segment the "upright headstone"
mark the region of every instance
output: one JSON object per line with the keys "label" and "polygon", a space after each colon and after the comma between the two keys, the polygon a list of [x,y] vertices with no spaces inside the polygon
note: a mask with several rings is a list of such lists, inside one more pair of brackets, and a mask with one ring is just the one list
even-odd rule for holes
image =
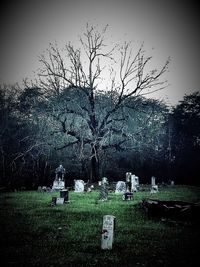
{"label": "upright headstone", "polygon": [[118,181],[116,185],[116,188],[115,193],[122,193],[126,192],[126,183],[123,181]]}
{"label": "upright headstone", "polygon": [[74,192],[78,192],[79,193],[84,192],[84,184],[85,184],[83,180],[74,180],[75,184],[74,190],[75,188]]}
{"label": "upright headstone", "polygon": [[155,179],[156,179],[153,175],[151,178],[151,188],[150,193],[157,193],[158,191],[158,185],[156,185]]}
{"label": "upright headstone", "polygon": [[103,218],[102,236],[101,239],[101,249],[112,249],[113,243],[114,234],[115,226],[115,217],[112,215],[105,215]]}
{"label": "upright headstone", "polygon": [[127,172],[126,175],[126,190],[127,192],[131,192],[131,177],[132,173],[131,172]]}
{"label": "upright headstone", "polygon": [[56,205],[57,197],[53,196],[55,197],[52,197],[51,206],[55,206]]}
{"label": "upright headstone", "polygon": [[156,185],[155,181],[155,177],[153,175],[151,178],[151,186],[152,186]]}
{"label": "upright headstone", "polygon": [[102,179],[100,191],[100,197],[99,197],[101,201],[106,201],[108,197],[108,179],[105,177],[102,178]]}
{"label": "upright headstone", "polygon": [[150,193],[157,193],[158,191],[158,185],[155,185],[151,187]]}
{"label": "upright headstone", "polygon": [[64,189],[60,191],[60,198],[64,198],[64,202],[67,203],[65,202],[69,202],[69,193],[67,189]]}
{"label": "upright headstone", "polygon": [[138,191],[139,183],[139,177],[133,174],[132,176],[131,174],[131,192],[137,192]]}

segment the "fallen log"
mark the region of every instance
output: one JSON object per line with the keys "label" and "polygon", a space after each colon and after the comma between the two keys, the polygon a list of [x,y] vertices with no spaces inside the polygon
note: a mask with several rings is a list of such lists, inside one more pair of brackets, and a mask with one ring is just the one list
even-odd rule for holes
{"label": "fallen log", "polygon": [[194,220],[199,219],[200,215],[200,203],[194,203],[182,201],[174,201],[168,200],[170,201],[147,198],[142,200],[139,204],[140,208],[142,208],[149,217],[157,217],[174,219],[189,220]]}

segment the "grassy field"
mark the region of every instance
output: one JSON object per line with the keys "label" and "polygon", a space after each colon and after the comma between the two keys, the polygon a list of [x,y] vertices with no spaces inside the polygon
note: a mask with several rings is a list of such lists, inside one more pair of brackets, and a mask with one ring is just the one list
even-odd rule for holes
{"label": "grassy field", "polygon": [[[4,258],[5,266],[54,266],[59,267],[100,266],[119,266],[123,267],[130,266],[164,266],[197,266],[196,260],[200,258],[200,226],[196,223],[176,221],[163,221],[159,219],[149,219],[146,215],[139,207],[138,203],[145,197],[150,197],[149,191],[142,191],[134,194],[134,199],[130,201],[123,201],[121,194],[109,193],[108,202],[98,202],[99,191],[95,191],[88,193],[79,193],[69,192],[70,203],[52,207],[51,202],[52,196],[59,196],[59,193],[53,193],[25,192],[19,192],[1,193],[0,197],[1,257],[1,267]],[[200,202],[200,188],[194,187],[178,186],[162,188],[158,193],[150,196],[163,200],[182,200],[196,202]],[[108,251],[101,250],[101,241],[102,219],[105,214],[110,214],[116,216],[116,229],[114,235],[114,240],[113,249]]]}

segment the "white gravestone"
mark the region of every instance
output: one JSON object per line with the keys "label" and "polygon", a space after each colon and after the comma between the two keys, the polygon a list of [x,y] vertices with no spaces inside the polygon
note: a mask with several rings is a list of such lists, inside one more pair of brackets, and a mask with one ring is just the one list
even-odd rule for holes
{"label": "white gravestone", "polygon": [[157,193],[158,191],[158,185],[156,185],[155,179],[156,179],[153,175],[151,178],[151,188],[150,193]]}
{"label": "white gravestone", "polygon": [[64,198],[56,197],[52,197],[52,200],[51,205],[54,206],[58,204],[64,204]]}
{"label": "white gravestone", "polygon": [[137,192],[138,191],[139,181],[139,177],[135,175],[131,175],[131,192]]}
{"label": "white gravestone", "polygon": [[115,217],[112,215],[105,215],[103,218],[102,236],[101,239],[101,249],[112,249],[114,233],[115,225]]}
{"label": "white gravestone", "polygon": [[83,180],[74,180],[75,184],[75,188],[74,192],[84,192],[84,184],[85,184]]}
{"label": "white gravestone", "polygon": [[150,193],[157,193],[158,191],[158,185],[155,185],[151,187]]}
{"label": "white gravestone", "polygon": [[64,198],[57,197],[56,202],[56,204],[64,204]]}
{"label": "white gravestone", "polygon": [[65,188],[65,182],[61,180],[55,180],[53,183],[52,189],[55,190],[61,190]]}
{"label": "white gravestone", "polygon": [[116,188],[115,193],[122,193],[126,192],[126,183],[123,181],[118,181],[116,185]]}
{"label": "white gravestone", "polygon": [[155,186],[156,185],[155,181],[155,177],[153,175],[151,178],[151,186]]}

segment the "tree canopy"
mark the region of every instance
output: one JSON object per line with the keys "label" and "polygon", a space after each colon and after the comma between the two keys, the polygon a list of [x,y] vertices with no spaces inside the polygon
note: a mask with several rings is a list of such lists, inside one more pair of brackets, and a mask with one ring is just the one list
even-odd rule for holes
{"label": "tree canopy", "polygon": [[[199,157],[200,133],[199,129],[200,97],[199,93],[188,95],[171,111],[164,102],[154,99],[146,98],[146,94],[162,89],[165,85],[164,75],[168,69],[169,61],[168,59],[159,70],[153,68],[151,63],[152,57],[146,55],[143,43],[135,52],[129,42],[109,48],[106,42],[106,33],[107,27],[100,31],[96,27],[87,25],[86,30],[80,38],[80,48],[76,48],[70,43],[66,44],[63,50],[58,48],[57,44],[51,44],[44,54],[39,57],[41,65],[36,83],[29,83],[25,79],[24,88],[17,86],[0,87],[0,111],[1,121],[0,144],[0,156],[1,186],[16,187],[24,186],[29,187],[52,183],[55,169],[61,163],[66,167],[66,179],[69,184],[76,178],[81,178],[87,181],[95,182],[105,176],[114,181],[123,177],[128,170],[136,173],[144,183],[152,175],[157,176],[160,182],[166,182],[171,179],[179,182],[198,183],[196,174]],[[107,87],[102,89],[102,82],[106,71]]]}

